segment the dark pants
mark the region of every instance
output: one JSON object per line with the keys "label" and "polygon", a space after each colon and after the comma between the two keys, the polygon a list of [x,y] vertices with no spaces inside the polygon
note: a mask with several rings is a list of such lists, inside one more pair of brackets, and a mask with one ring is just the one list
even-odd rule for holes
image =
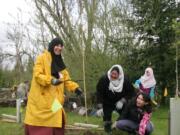
{"label": "dark pants", "polygon": [[112,116],[112,113],[115,109],[120,115],[121,111],[122,110],[116,110],[115,105],[113,104],[109,105],[103,104],[103,111],[104,115],[103,118],[104,124],[104,128],[105,132],[111,132],[112,128],[111,130],[112,121],[111,123]]}
{"label": "dark pants", "polygon": [[[129,132],[136,132],[134,131],[138,130],[139,126],[139,124],[134,122],[130,120],[121,120],[117,121],[116,127],[119,129]],[[150,132],[151,134],[153,130],[153,126],[151,122],[148,122],[147,126],[146,127],[145,135],[150,135]]]}
{"label": "dark pants", "polygon": [[108,104],[103,104],[103,110],[104,116],[103,117],[103,121],[111,121],[112,117],[112,113],[115,109],[119,114],[120,115],[122,111],[122,109],[120,110],[116,110],[116,108],[114,104],[110,105],[111,104],[106,105]]}

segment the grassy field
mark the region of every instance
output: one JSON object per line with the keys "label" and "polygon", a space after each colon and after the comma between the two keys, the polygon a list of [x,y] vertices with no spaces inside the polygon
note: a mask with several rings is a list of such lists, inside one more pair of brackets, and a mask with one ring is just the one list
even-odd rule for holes
{"label": "grassy field", "polygon": [[[154,131],[152,135],[168,135],[168,108],[166,107],[162,107],[153,112],[152,121],[154,123],[154,127],[155,127]],[[23,125],[24,124],[8,123],[0,121],[0,135],[22,135],[24,134]],[[67,120],[68,124],[72,124],[75,122],[86,122],[86,121],[85,117],[81,116],[78,115],[72,112],[68,112],[70,113],[67,113]],[[10,114],[14,115],[16,114],[15,109],[16,108],[6,107],[0,107],[0,114],[6,113],[4,114]],[[99,124],[97,125],[103,126],[102,118],[92,117],[88,117],[88,123],[95,124]],[[114,121],[116,119],[117,115],[114,114],[113,117]],[[123,133],[117,132],[115,134],[123,135]]]}

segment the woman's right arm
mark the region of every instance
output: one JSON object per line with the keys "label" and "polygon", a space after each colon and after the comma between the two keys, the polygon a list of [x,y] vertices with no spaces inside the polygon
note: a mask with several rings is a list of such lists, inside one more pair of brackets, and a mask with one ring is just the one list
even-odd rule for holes
{"label": "woman's right arm", "polygon": [[96,87],[96,91],[97,101],[98,104],[102,104],[103,102],[103,97],[104,93],[103,95],[104,91],[104,88],[105,90],[104,85],[104,79],[105,79],[103,75],[99,80]]}
{"label": "woman's right arm", "polygon": [[129,102],[124,108],[122,111],[121,116],[120,114],[120,119],[124,119],[128,118],[129,110],[130,108],[131,110],[130,106],[131,102]]}
{"label": "woman's right arm", "polygon": [[141,83],[140,79],[139,79],[135,81],[135,87],[139,89],[140,87],[140,83]]}
{"label": "woman's right arm", "polygon": [[46,68],[44,64],[43,63],[43,59],[42,55],[37,57],[33,71],[34,76],[37,82],[38,83],[43,86],[46,86],[51,84],[51,83],[52,78],[51,75],[46,75],[45,72],[45,68]]}
{"label": "woman's right arm", "polygon": [[155,86],[153,87],[151,87],[150,92],[150,98],[153,99],[154,99],[155,95]]}

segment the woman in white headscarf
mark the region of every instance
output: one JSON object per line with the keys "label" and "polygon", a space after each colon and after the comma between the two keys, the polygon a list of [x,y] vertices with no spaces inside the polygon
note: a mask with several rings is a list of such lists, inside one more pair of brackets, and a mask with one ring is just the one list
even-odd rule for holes
{"label": "woman in white headscarf", "polygon": [[150,67],[149,67],[145,69],[145,71],[144,75],[139,78],[141,79],[136,80],[135,85],[136,88],[140,90],[140,91],[145,93],[149,95],[152,101],[155,101],[152,103],[158,104],[154,102],[156,101],[153,100],[155,95],[154,93],[156,82],[153,71],[154,70]]}
{"label": "woman in white headscarf", "polygon": [[126,75],[125,77],[122,67],[120,66],[122,65],[113,65],[106,74],[102,76],[97,84],[97,98],[98,108],[102,108],[103,109],[104,117],[103,115],[104,127],[105,131],[109,133],[110,131],[111,133],[111,123],[112,125],[111,119],[113,110],[115,110],[120,114],[122,110],[122,109],[129,99],[130,99],[135,95],[133,87],[130,82]]}

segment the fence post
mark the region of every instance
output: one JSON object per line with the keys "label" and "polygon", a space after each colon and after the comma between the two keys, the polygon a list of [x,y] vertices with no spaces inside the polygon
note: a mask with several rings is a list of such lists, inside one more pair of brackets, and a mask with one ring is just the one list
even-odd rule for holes
{"label": "fence post", "polygon": [[170,135],[179,135],[180,133],[180,127],[179,129],[180,121],[180,114],[179,116],[180,112],[180,98],[170,98],[170,119],[168,120],[170,120],[169,124],[170,122],[170,127],[169,132],[170,130]]}
{"label": "fence post", "polygon": [[16,111],[17,123],[21,123],[21,99],[19,98],[20,99],[16,99]]}

